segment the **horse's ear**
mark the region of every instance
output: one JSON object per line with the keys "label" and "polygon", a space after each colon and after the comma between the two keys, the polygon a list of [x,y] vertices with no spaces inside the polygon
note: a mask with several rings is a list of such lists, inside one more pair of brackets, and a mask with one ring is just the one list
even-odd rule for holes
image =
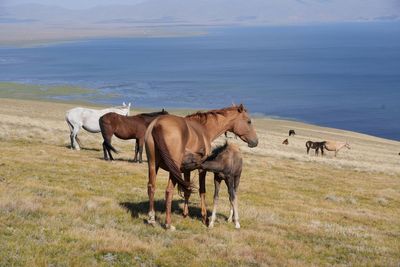
{"label": "horse's ear", "polygon": [[234,101],[232,101],[232,107],[236,107],[236,103],[235,105]]}
{"label": "horse's ear", "polygon": [[126,105],[124,101],[122,104],[122,106],[124,106],[125,108]]}
{"label": "horse's ear", "polygon": [[129,102],[128,105],[129,108],[131,106],[131,102]]}
{"label": "horse's ear", "polygon": [[161,112],[165,112],[165,109],[163,107]]}
{"label": "horse's ear", "polygon": [[238,107],[238,112],[241,113],[244,111],[244,107],[243,104],[240,104]]}

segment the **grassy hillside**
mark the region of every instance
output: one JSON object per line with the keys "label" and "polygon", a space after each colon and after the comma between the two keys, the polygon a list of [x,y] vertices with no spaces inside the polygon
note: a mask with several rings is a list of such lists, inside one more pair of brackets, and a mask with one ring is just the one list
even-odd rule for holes
{"label": "grassy hillside", "polygon": [[[400,143],[355,133],[292,122],[258,118],[255,123],[260,139],[260,146],[250,150],[240,140],[229,139],[240,144],[245,158],[239,193],[239,207],[242,228],[236,231],[233,224],[225,223],[229,210],[226,188],[222,187],[218,221],[211,231],[201,224],[198,194],[191,197],[190,218],[181,218],[183,200],[176,193],[173,201],[175,232],[165,231],[162,227],[164,220],[164,193],[167,180],[167,173],[161,170],[157,180],[156,204],[158,227],[146,226],[147,210],[147,165],[130,162],[133,157],[133,141],[112,140],[121,153],[115,156],[118,160],[113,163],[102,161],[101,135],[83,132],[79,135],[85,149],[72,152],[68,147],[69,143],[68,128],[64,120],[65,111],[75,105],[44,102],[0,99],[0,266],[129,266],[133,265],[188,266],[219,266],[234,265],[261,266],[268,265],[291,266],[327,265],[386,266],[399,266],[400,256]],[[316,140],[325,139],[348,140],[353,149],[340,151],[337,159],[330,154],[323,158],[305,154],[304,142],[309,139]],[[213,189],[212,176],[207,177],[207,205],[211,209]],[[281,144],[292,127],[298,135],[290,138],[288,147]]]}

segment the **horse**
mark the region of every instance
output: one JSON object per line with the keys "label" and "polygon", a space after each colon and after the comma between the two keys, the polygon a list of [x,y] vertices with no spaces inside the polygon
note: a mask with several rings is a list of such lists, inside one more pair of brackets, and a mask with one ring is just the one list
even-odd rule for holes
{"label": "horse", "polygon": [[142,154],[143,150],[144,138],[145,133],[148,126],[153,120],[159,116],[169,114],[163,108],[162,111],[149,113],[143,113],[133,116],[123,116],[113,112],[106,114],[99,118],[99,123],[102,135],[104,140],[103,145],[104,160],[114,160],[114,159],[111,153],[111,150],[118,153],[116,149],[111,145],[111,139],[113,135],[121,139],[125,140],[132,139],[136,139],[134,162],[138,162],[138,154],[139,156],[139,163],[142,163]]}
{"label": "horse", "polygon": [[294,136],[296,134],[294,130],[290,129],[292,130],[289,130],[289,134],[288,132],[289,137],[293,135]]}
{"label": "horse", "polygon": [[308,142],[306,142],[307,154],[309,154],[309,149],[315,149],[315,155],[319,156],[318,155],[319,150],[321,150],[321,156],[325,155],[324,154],[324,146],[326,142],[325,141],[321,142],[306,141]]}
{"label": "horse", "polygon": [[66,113],[65,119],[70,129],[70,133],[71,149],[80,150],[81,143],[77,135],[81,127],[82,128],[89,132],[93,133],[97,133],[101,131],[99,124],[99,118],[103,115],[110,112],[114,112],[119,114],[128,116],[129,114],[131,103],[127,105],[123,102],[122,106],[117,107],[113,107],[100,110],[78,107],[68,110]]}
{"label": "horse", "polygon": [[[213,150],[211,155],[203,162],[199,166],[200,169],[214,173],[214,187],[215,187],[211,220],[208,227],[213,228],[216,217],[216,213],[219,196],[220,185],[222,180],[224,180],[227,187],[231,206],[230,211],[230,215],[227,222],[232,222],[232,216],[235,224],[235,228],[240,229],[237,198],[236,195],[240,180],[242,169],[242,165],[243,161],[241,153],[238,146],[233,144],[229,144],[226,141],[225,144],[217,147]],[[184,168],[193,168],[192,164],[197,164],[200,159],[195,157],[197,156],[193,154],[186,158],[182,164]]]}
{"label": "horse", "polygon": [[286,145],[290,144],[289,143],[288,139],[285,139],[282,143],[282,144]]}
{"label": "horse", "polygon": [[328,151],[334,151],[335,153],[335,158],[337,155],[338,151],[344,147],[348,148],[346,149],[351,149],[350,144],[346,142],[332,141],[325,141],[324,148]]}
{"label": "horse", "polygon": [[[187,155],[197,154],[203,161],[207,158],[211,151],[211,142],[222,134],[227,131],[233,132],[250,147],[256,147],[258,144],[258,138],[250,117],[242,104],[238,106],[236,105],[231,107],[203,112],[199,112],[183,117],[172,115],[167,115],[161,116],[154,120],[149,126],[145,135],[145,144],[148,160],[148,176],[149,216],[148,223],[154,225],[155,221],[154,201],[155,185],[157,173],[160,167],[169,172],[169,179],[165,195],[166,197],[166,213],[165,228],[173,230],[174,228],[171,224],[171,207],[174,188],[177,183],[179,189],[183,189],[185,200],[183,214],[185,218],[188,214],[188,201],[193,188],[190,178],[190,173],[193,169],[186,169],[182,168],[182,163]],[[207,211],[205,205],[205,183],[206,171],[200,169],[199,174],[199,190],[201,202],[201,211],[203,223],[207,224]],[[184,179],[182,179],[182,171],[184,174]]]}

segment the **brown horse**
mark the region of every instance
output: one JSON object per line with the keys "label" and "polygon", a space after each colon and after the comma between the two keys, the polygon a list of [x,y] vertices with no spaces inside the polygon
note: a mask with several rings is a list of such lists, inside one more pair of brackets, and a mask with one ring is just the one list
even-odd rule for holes
{"label": "brown horse", "polygon": [[125,140],[132,139],[136,139],[135,152],[134,162],[137,162],[139,154],[139,163],[142,163],[142,155],[144,140],[145,133],[148,126],[153,120],[159,116],[169,114],[164,109],[159,112],[148,113],[144,113],[133,116],[123,116],[113,112],[103,115],[99,120],[100,127],[102,135],[104,140],[103,144],[104,160],[113,160],[113,157],[111,153],[111,150],[118,153],[116,149],[111,145],[111,139],[113,135],[121,139]]}
{"label": "brown horse", "polygon": [[[169,172],[169,179],[166,191],[166,222],[165,227],[168,229],[175,229],[171,224],[171,206],[174,188],[177,183],[184,191],[185,200],[184,209],[184,216],[188,216],[188,201],[191,192],[190,173],[191,169],[186,169],[182,168],[182,163],[187,155],[197,154],[204,161],[211,152],[211,142],[226,131],[231,131],[251,147],[257,146],[258,142],[258,138],[249,115],[243,105],[216,110],[212,110],[204,113],[199,112],[185,117],[180,117],[172,115],[167,115],[159,117],[150,124],[146,132],[145,141],[149,170],[148,194],[149,196],[149,224],[155,224],[154,198],[156,177],[159,167]],[[201,213],[203,218],[203,222],[207,224],[207,211],[205,205],[205,171],[199,171],[199,182],[200,186],[199,190],[201,201]],[[184,179],[182,179],[182,171],[184,174]]]}

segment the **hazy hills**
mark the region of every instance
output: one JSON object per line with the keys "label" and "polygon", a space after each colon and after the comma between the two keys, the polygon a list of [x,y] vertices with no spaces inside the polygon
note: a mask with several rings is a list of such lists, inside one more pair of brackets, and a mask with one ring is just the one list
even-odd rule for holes
{"label": "hazy hills", "polygon": [[133,0],[126,6],[127,0],[100,1],[82,0],[59,1],[39,0],[0,0],[0,44],[21,44],[87,38],[133,36],[178,36],[202,33],[204,28],[210,26],[293,25],[363,21],[376,21],[399,20],[400,16],[400,2],[395,0],[252,0]]}
{"label": "hazy hills", "polygon": [[398,1],[392,0],[385,1],[373,0],[354,0],[350,1],[342,0],[250,0],[244,1],[240,0],[149,0],[130,5],[117,5],[99,6],[87,9],[67,9],[63,7],[29,3],[16,5],[6,5],[1,7],[1,21],[10,23],[28,21],[42,23],[59,23],[80,24],[84,23],[95,24],[106,24],[111,23],[161,25],[179,24],[192,25],[200,24],[211,25],[236,24],[266,25],[329,22],[360,21],[398,19],[400,15],[400,5]]}

